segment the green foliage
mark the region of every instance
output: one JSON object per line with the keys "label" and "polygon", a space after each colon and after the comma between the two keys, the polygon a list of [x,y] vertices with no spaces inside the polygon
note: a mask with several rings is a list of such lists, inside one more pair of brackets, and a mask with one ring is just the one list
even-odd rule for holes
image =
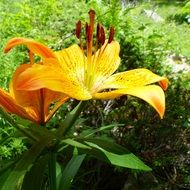
{"label": "green foliage", "polygon": [[[106,26],[107,31],[112,24],[116,29],[116,39],[120,42],[122,63],[120,71],[142,67],[148,68],[158,74],[165,75],[169,78],[170,84],[169,88],[166,92],[166,113],[164,119],[160,120],[152,108],[140,100],[130,97],[122,97],[113,101],[91,101],[88,105],[87,109],[83,111],[79,121],[76,122],[72,130],[68,134],[67,138],[73,137],[68,141],[66,138],[62,143],[62,149],[66,151],[68,147],[72,147],[72,150],[68,150],[68,157],[62,154],[58,155],[59,163],[65,167],[65,161],[69,161],[72,157],[74,147],[83,149],[83,153],[88,153],[87,144],[80,144],[76,137],[101,137],[105,140],[112,138],[118,143],[124,146],[132,152],[140,157],[146,163],[152,167],[153,171],[148,174],[140,173],[136,171],[124,170],[119,167],[113,167],[106,165],[102,162],[88,157],[81,166],[79,173],[74,176],[76,180],[71,188],[76,189],[83,189],[88,186],[96,189],[103,187],[108,189],[114,186],[114,183],[122,186],[121,190],[125,183],[134,187],[145,189],[177,189],[190,186],[189,171],[189,162],[190,108],[190,83],[189,72],[185,73],[172,73],[168,67],[163,64],[168,53],[174,53],[180,55],[186,56],[188,66],[190,57],[189,36],[190,31],[188,23],[189,7],[189,1],[183,7],[169,2],[142,4],[133,4],[122,6],[120,1],[115,0],[111,1],[105,0],[100,1],[92,0],[88,1],[60,0],[48,0],[36,1],[32,0],[16,1],[4,1],[0,1],[0,23],[1,29],[0,36],[1,40],[0,47],[1,68],[0,83],[2,88],[7,88],[13,72],[16,66],[22,63],[28,62],[27,55],[24,47],[19,47],[5,56],[2,50],[8,39],[17,36],[30,37],[42,42],[55,50],[59,50],[66,47],[76,42],[74,34],[75,24],[77,20],[81,19],[84,27],[87,17],[87,13],[90,8],[94,8],[98,16],[96,20]],[[4,119],[0,118],[0,135],[1,139],[0,150],[0,159],[4,161],[19,158],[19,155],[29,147],[28,144],[24,144],[21,138],[14,137],[15,131]],[[55,127],[52,131],[56,131],[56,127],[62,126],[66,113],[74,107],[77,102],[71,101],[66,104],[49,123],[48,129]],[[152,9],[156,5],[156,10],[166,21],[162,23],[156,23],[142,13],[144,9]],[[37,175],[37,171],[44,170],[47,174],[47,169],[40,164],[44,157],[39,157],[32,167],[28,163],[28,168]],[[48,185],[47,179],[38,178],[38,184],[46,182],[44,186]],[[102,147],[93,145],[96,153],[101,152]],[[24,184],[29,184],[30,171],[24,180]],[[42,134],[33,126],[33,134]],[[6,175],[0,177],[4,183]],[[14,168],[12,176],[16,176]],[[20,174],[26,173],[26,168]],[[178,21],[177,25],[172,19]],[[109,157],[109,153],[103,150]]]}
{"label": "green foliage", "polygon": [[190,1],[187,1],[185,5],[172,17],[171,15],[172,20],[173,18],[176,22],[181,23],[185,22],[189,24],[190,24]]}

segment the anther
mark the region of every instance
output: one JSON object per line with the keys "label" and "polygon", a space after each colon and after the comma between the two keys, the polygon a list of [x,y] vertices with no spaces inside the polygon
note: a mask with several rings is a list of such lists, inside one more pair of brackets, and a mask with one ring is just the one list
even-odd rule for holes
{"label": "anther", "polygon": [[80,39],[81,31],[81,21],[78,21],[76,24],[76,36],[79,40]]}
{"label": "anther", "polygon": [[85,28],[86,26],[86,39],[88,43],[89,43],[91,39],[91,37],[90,33],[91,35],[90,30],[90,26],[88,24],[87,22]]}
{"label": "anther", "polygon": [[87,37],[88,31],[88,23],[86,21],[85,29],[86,33],[86,37]]}
{"label": "anther", "polygon": [[102,46],[105,42],[105,32],[103,27],[101,27],[101,33],[100,42]]}
{"label": "anther", "polygon": [[108,43],[111,43],[112,42],[114,37],[115,31],[113,27],[111,27],[110,30],[109,36]]}
{"label": "anther", "polygon": [[100,42],[101,34],[101,26],[98,22],[97,26],[96,35],[97,42]]}

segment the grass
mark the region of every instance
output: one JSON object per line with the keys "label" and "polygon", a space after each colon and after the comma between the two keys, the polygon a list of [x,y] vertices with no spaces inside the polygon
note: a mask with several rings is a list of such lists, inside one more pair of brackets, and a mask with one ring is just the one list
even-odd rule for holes
{"label": "grass", "polygon": [[[164,37],[162,38],[169,43],[168,48],[168,50],[174,53],[181,54],[186,57],[190,59],[190,48],[189,44],[190,42],[189,38],[190,28],[188,24],[186,23],[180,24],[180,25],[171,20],[168,20],[169,16],[174,15],[179,8],[181,8],[183,4],[181,3],[175,3],[171,2],[171,3],[164,4],[160,3],[156,4],[154,3],[150,4],[144,3],[146,4],[141,4],[130,11],[129,18],[130,16],[132,28],[136,29],[136,32],[145,37],[145,35],[148,36],[153,33],[156,33]],[[147,17],[143,11],[144,9],[151,10],[153,10],[164,19],[164,22],[154,22],[151,18]],[[142,26],[143,26],[145,27],[143,32],[138,29]]]}

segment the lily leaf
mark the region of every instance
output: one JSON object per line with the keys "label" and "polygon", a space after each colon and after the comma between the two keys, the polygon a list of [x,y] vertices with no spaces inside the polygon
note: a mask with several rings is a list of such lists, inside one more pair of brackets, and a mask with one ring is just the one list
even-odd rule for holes
{"label": "lily leaf", "polygon": [[60,163],[59,165],[57,161],[56,164],[56,187],[58,187],[62,176],[62,169],[60,165]]}
{"label": "lily leaf", "polygon": [[4,172],[5,172],[10,169],[14,167],[14,165],[17,160],[11,161],[6,161],[2,160],[0,163],[0,179],[2,174],[3,176]]}
{"label": "lily leaf", "polygon": [[42,141],[38,141],[40,142],[34,144],[22,157],[17,163],[15,167],[13,169],[10,174],[7,178],[4,183],[0,188],[0,190],[9,190],[13,189],[15,190],[20,189],[20,187],[22,183],[23,178],[27,171],[29,170],[36,159],[45,147],[46,146],[46,142]]}
{"label": "lily leaf", "polygon": [[[65,139],[60,142],[60,145],[62,145],[62,143],[65,143],[74,147],[80,148],[83,149],[91,149],[91,147],[87,146],[87,145],[80,142],[74,140],[70,138],[66,139]],[[58,152],[62,151],[62,149],[66,146],[61,146],[58,151],[60,151]]]}
{"label": "lily leaf", "polygon": [[39,189],[39,190],[43,189],[42,187],[43,183],[44,175],[43,175],[45,171],[48,161],[48,155],[46,154],[36,161],[31,168],[26,174],[23,181],[22,188],[21,190],[30,190]]}
{"label": "lily leaf", "polygon": [[78,171],[86,155],[84,154],[82,155],[73,156],[71,160],[69,161],[64,170],[62,173],[62,176],[60,181],[58,190],[69,190],[73,179]]}
{"label": "lily leaf", "polygon": [[44,127],[41,127],[33,123],[30,125],[29,126],[28,130],[29,130],[31,134],[39,139],[45,138],[50,140],[51,141],[52,139],[56,139],[56,138],[55,134],[51,131]]}
{"label": "lily leaf", "polygon": [[[111,124],[109,125],[100,127],[96,129],[94,129],[84,130],[80,135],[85,137],[85,138],[89,137],[88,138],[93,136],[94,134],[104,131],[109,130],[114,127],[117,126],[123,126],[123,124]],[[85,133],[85,135],[82,134]]]}
{"label": "lily leaf", "polygon": [[78,118],[79,115],[84,108],[86,104],[86,101],[81,101],[72,111],[67,114],[65,120],[63,122],[61,127],[57,130],[56,135],[60,137],[61,137],[65,134],[66,134],[69,129],[71,128]]}
{"label": "lily leaf", "polygon": [[[144,164],[139,158],[129,151],[123,147],[115,143],[110,141],[106,141],[101,139],[97,139],[95,138],[93,139],[86,139],[85,142],[88,145],[93,148],[102,152],[107,159],[108,160],[103,159],[106,161],[109,161],[111,164],[122,167],[147,171],[151,171],[151,168]],[[97,154],[97,159],[100,155],[101,157],[101,154]]]}
{"label": "lily leaf", "polygon": [[0,189],[2,190],[2,185],[3,187],[4,182],[8,177],[11,173],[12,171],[12,169],[11,168],[7,168],[7,169],[2,172],[4,173],[1,173],[0,178]]}

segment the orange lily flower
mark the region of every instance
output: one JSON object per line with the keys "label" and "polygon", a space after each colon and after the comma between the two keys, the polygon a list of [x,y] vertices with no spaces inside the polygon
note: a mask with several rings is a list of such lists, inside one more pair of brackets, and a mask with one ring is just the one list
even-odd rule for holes
{"label": "orange lily flower", "polygon": [[[56,111],[69,97],[60,92],[55,92],[51,90],[43,88],[41,89],[32,91],[18,90],[16,88],[20,74],[32,66],[34,62],[33,57],[33,53],[37,53],[37,54],[46,58],[52,58],[54,55],[50,49],[39,43],[32,43],[29,39],[29,44],[28,48],[32,51],[29,53],[30,57],[30,64],[23,64],[18,67],[13,75],[12,82],[10,83],[9,92],[7,92],[0,88],[0,106],[4,108],[7,112],[16,114],[24,118],[32,121],[41,125],[44,125],[53,115]],[[23,42],[27,45],[28,40],[20,38],[10,40],[9,46],[6,47],[5,51],[7,52],[13,47],[19,43],[23,43]],[[39,64],[43,64],[43,62],[39,62]],[[46,49],[46,51],[43,50]]]}
{"label": "orange lily flower", "polygon": [[[105,40],[105,33],[103,27],[99,24],[97,25],[96,40],[95,48],[93,48],[93,35],[95,15],[95,11],[91,10],[89,11],[90,23],[86,25],[86,44],[87,50],[85,51],[82,44],[80,35],[81,33],[81,22],[79,21],[76,26],[76,35],[80,42],[80,47],[75,44],[61,51],[54,52],[54,59],[46,60],[47,64],[42,65],[36,64],[20,74],[19,78],[20,82],[17,83],[17,89],[36,90],[42,88],[47,88],[55,91],[62,92],[73,98],[80,100],[99,99],[112,99],[124,95],[131,95],[142,99],[147,102],[157,111],[161,118],[163,118],[165,107],[165,97],[163,89],[166,90],[168,85],[168,80],[164,77],[159,76],[146,69],[136,69],[119,73],[115,73],[120,63],[119,51],[120,47],[118,42],[113,40],[114,34],[114,30],[111,26],[109,38]],[[158,82],[160,86],[152,84]]]}

